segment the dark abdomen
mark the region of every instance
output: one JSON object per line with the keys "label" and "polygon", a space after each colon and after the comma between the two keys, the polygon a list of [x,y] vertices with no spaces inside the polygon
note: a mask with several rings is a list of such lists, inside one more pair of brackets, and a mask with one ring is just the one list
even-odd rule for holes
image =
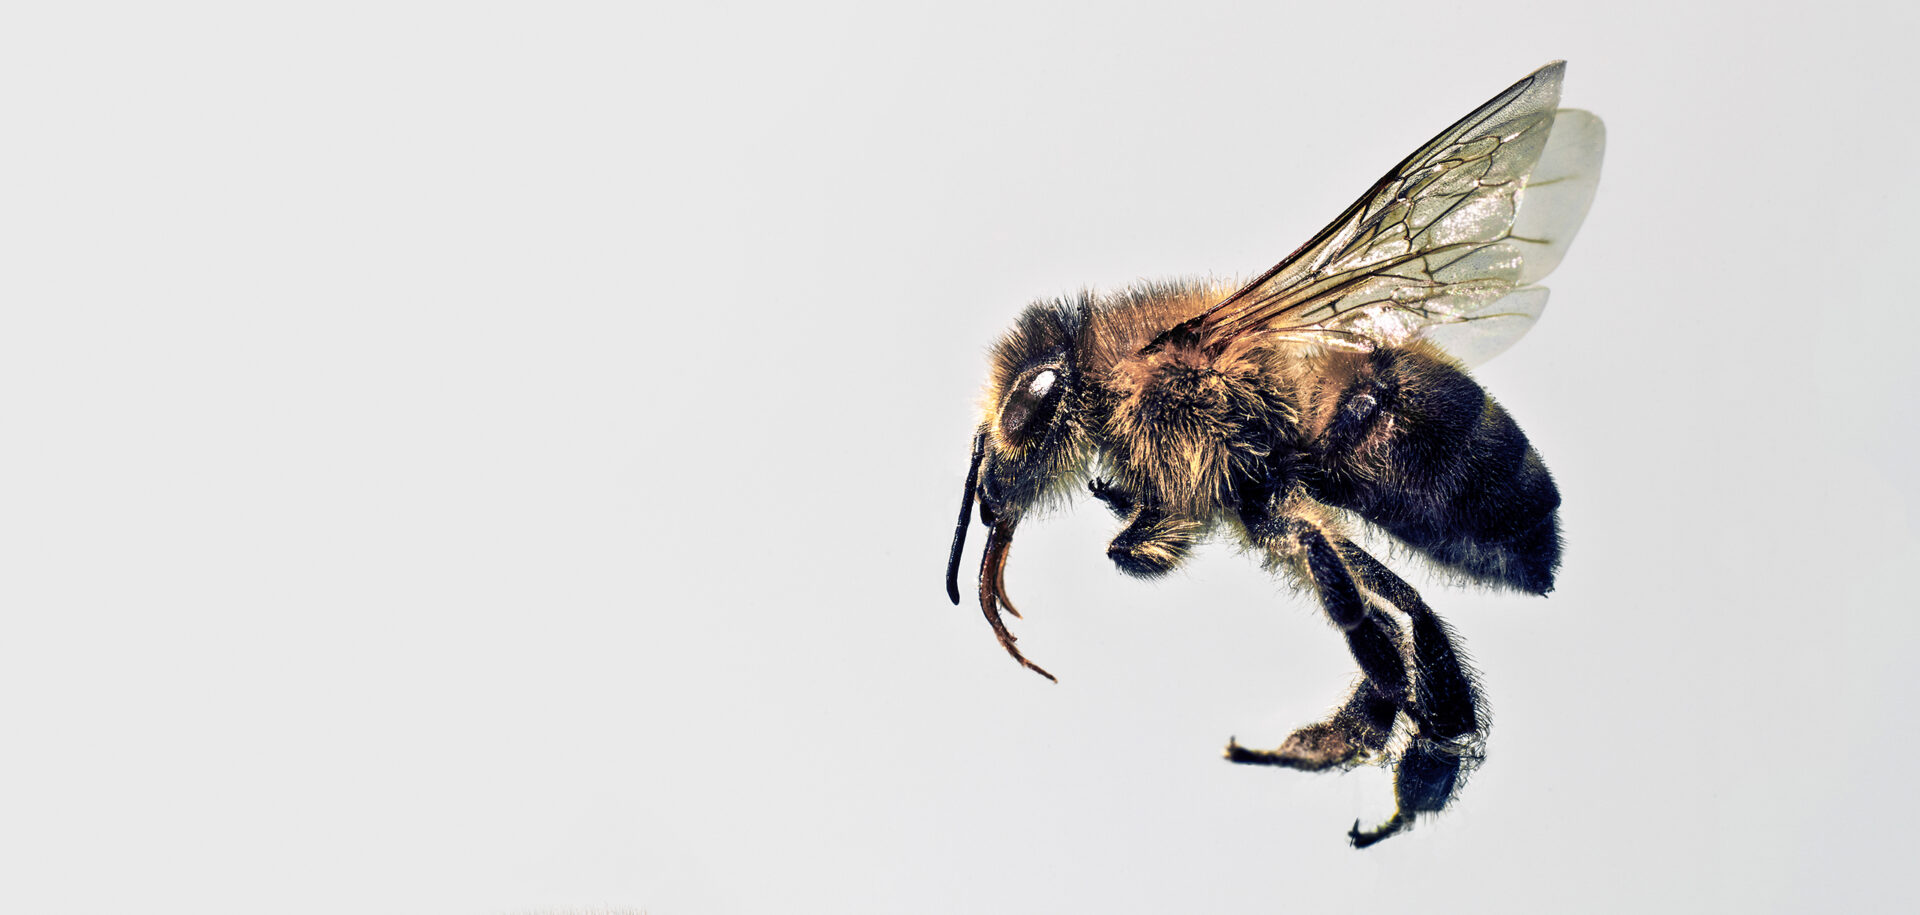
{"label": "dark abdomen", "polygon": [[1556,510],[1561,499],[1546,467],[1513,419],[1470,377],[1424,344],[1334,358],[1335,376],[1346,381],[1332,401],[1316,444],[1320,497],[1330,504],[1354,511],[1442,565],[1489,583],[1540,593],[1551,590],[1561,551]]}

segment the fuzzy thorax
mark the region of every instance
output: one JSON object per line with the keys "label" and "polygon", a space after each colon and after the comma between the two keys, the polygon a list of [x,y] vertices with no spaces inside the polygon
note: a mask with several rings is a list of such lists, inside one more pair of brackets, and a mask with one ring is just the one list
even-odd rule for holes
{"label": "fuzzy thorax", "polygon": [[1204,519],[1230,501],[1235,476],[1250,474],[1271,451],[1295,417],[1270,350],[1251,341],[1239,341],[1214,354],[1195,346],[1171,345],[1117,365],[1108,383],[1115,403],[1108,422],[1108,437],[1123,462],[1172,514]]}

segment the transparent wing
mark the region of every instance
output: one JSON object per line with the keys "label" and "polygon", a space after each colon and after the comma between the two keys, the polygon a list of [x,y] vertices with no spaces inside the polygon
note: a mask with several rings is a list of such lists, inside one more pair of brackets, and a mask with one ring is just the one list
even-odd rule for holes
{"label": "transparent wing", "polygon": [[1549,289],[1538,286],[1528,286],[1518,290],[1480,310],[1453,321],[1430,323],[1418,329],[1417,336],[1441,347],[1467,367],[1481,365],[1503,352],[1533,327],[1546,305]]}
{"label": "transparent wing", "polygon": [[[1604,147],[1604,128],[1597,117],[1582,111],[1556,110],[1565,63],[1556,61],[1518,82],[1416,151],[1293,255],[1181,328],[1213,344],[1247,333],[1282,333],[1332,344],[1364,347],[1426,335],[1470,362],[1490,357],[1524,333],[1545,305],[1546,290],[1530,286],[1557,265],[1585,216],[1597,184]],[[1443,330],[1441,325],[1481,325]]]}

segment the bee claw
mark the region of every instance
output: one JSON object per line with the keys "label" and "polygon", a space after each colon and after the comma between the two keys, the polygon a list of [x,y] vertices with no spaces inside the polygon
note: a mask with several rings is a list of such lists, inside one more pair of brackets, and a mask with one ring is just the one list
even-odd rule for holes
{"label": "bee claw", "polygon": [[1128,494],[1116,487],[1114,481],[1105,477],[1094,477],[1088,481],[1088,491],[1118,517],[1125,518],[1133,511],[1133,500]]}
{"label": "bee claw", "polygon": [[1349,832],[1349,839],[1355,849],[1363,849],[1404,831],[1412,825],[1413,817],[1397,809],[1395,814],[1386,822],[1371,830],[1363,831],[1360,827],[1360,822],[1357,818]]}

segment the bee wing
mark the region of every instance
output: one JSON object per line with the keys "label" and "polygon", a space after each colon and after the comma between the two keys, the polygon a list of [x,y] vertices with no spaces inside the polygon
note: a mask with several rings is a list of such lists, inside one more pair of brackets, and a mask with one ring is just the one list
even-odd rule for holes
{"label": "bee wing", "polygon": [[1417,336],[1436,344],[1469,368],[1483,364],[1504,351],[1531,329],[1546,305],[1549,291],[1546,287],[1528,286],[1517,290],[1478,311],[1462,316],[1456,321],[1428,323],[1417,332]]}
{"label": "bee wing", "polygon": [[[1597,185],[1604,148],[1604,128],[1598,118],[1584,111],[1556,110],[1565,62],[1554,62],[1518,82],[1415,151],[1302,248],[1235,293],[1161,338],[1185,331],[1212,345],[1248,333],[1277,333],[1359,348],[1403,342],[1424,332],[1445,345],[1466,347],[1465,357],[1490,358],[1529,328],[1545,302],[1545,289],[1529,286],[1556,267],[1584,218]],[[1481,328],[1440,331],[1441,326],[1479,323]]]}

